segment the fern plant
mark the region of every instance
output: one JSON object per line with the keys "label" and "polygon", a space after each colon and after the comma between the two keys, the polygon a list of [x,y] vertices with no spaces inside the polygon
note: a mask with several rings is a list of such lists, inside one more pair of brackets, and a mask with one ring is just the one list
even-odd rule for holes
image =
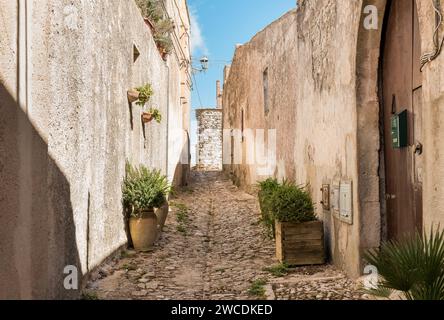
{"label": "fern plant", "polygon": [[171,192],[171,187],[166,176],[162,175],[159,170],[151,170],[143,166],[138,167],[134,167],[127,163],[126,168],[126,176],[124,180],[122,188],[123,198],[123,204],[128,210],[131,216],[138,217],[145,211],[160,207],[165,204],[167,195]]}
{"label": "fern plant", "polygon": [[367,262],[377,268],[380,279],[375,289],[366,290],[371,294],[378,296],[387,297],[395,291],[401,292],[404,299],[411,300],[444,300],[444,233],[432,229],[429,234],[423,234],[417,233],[413,236],[400,241],[391,241],[383,245],[380,250],[372,250],[366,253],[364,257]]}

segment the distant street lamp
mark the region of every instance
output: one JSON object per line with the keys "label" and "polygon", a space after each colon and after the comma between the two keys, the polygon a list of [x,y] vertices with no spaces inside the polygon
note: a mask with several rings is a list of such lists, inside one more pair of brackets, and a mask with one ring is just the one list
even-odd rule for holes
{"label": "distant street lamp", "polygon": [[209,68],[209,61],[208,57],[204,56],[199,60],[200,64],[200,68],[197,68],[193,67],[193,71],[196,72],[206,72]]}
{"label": "distant street lamp", "polygon": [[205,57],[202,57],[200,61],[201,63],[202,70],[204,71],[208,70],[209,66],[209,61],[208,57],[204,56]]}

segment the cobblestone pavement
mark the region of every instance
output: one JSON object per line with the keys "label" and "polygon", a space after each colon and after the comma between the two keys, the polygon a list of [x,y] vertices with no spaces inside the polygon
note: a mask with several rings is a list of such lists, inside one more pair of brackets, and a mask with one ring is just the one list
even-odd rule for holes
{"label": "cobblestone pavement", "polygon": [[173,200],[166,227],[153,252],[140,254],[128,251],[101,267],[92,278],[87,287],[86,296],[101,299],[190,300],[285,299],[299,300],[312,299],[358,299],[362,296],[356,289],[356,285],[330,265],[324,266],[304,267],[293,269],[283,277],[274,277],[267,269],[276,264],[274,242],[266,237],[264,230],[259,221],[260,217],[257,198],[239,190],[219,173],[193,172],[193,181],[190,187],[179,191]]}

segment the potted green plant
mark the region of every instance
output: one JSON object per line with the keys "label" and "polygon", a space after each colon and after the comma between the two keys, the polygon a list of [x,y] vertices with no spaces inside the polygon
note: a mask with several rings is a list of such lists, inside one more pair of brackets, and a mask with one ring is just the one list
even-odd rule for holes
{"label": "potted green plant", "polygon": [[156,209],[155,211],[156,217],[157,215],[158,227],[158,239],[159,239],[164,228],[169,214],[169,211],[170,207],[168,202],[166,201],[164,205],[161,207]]}
{"label": "potted green plant", "polygon": [[165,60],[170,53],[172,52],[173,48],[173,42],[170,36],[168,35],[159,35],[161,36],[156,36],[155,38],[158,49],[163,59]]}
{"label": "potted green plant", "polygon": [[140,106],[144,106],[151,98],[153,96],[154,92],[150,83],[148,83],[143,86],[129,90],[127,94],[128,95],[128,99],[130,103],[137,102],[136,104]]}
{"label": "potted green plant", "polygon": [[144,112],[142,115],[142,119],[143,123],[148,123],[152,121],[153,120],[160,124],[162,120],[162,116],[159,110],[157,109],[151,108],[149,112]]}
{"label": "potted green plant", "polygon": [[271,196],[276,189],[279,188],[279,183],[277,179],[270,178],[266,180],[259,183],[259,202],[262,215],[262,222],[265,226],[267,228],[268,234],[271,238],[275,238],[275,219],[270,209],[270,205],[269,201]]}
{"label": "potted green plant", "polygon": [[275,221],[276,254],[280,262],[290,265],[313,265],[325,263],[325,253],[323,223],[317,219],[312,198],[308,191],[290,182],[286,181],[281,184],[276,184],[278,181],[270,180],[265,183],[266,188],[261,190],[261,206],[267,215],[268,223]]}
{"label": "potted green plant", "polygon": [[163,175],[157,170],[150,170],[143,166],[136,168],[127,163],[126,172],[126,176],[123,185],[123,201],[129,215],[129,228],[135,251],[146,251],[150,250],[156,241],[158,229],[158,220],[155,212],[155,208],[162,208],[167,201],[167,196],[172,189],[168,182],[167,177]]}
{"label": "potted green plant", "polygon": [[173,48],[173,44],[171,34],[175,27],[174,22],[169,18],[165,12],[162,2],[159,0],[136,0],[136,2],[139,7],[145,22],[150,28],[154,36],[154,40],[163,59],[166,61],[167,55],[171,53]]}

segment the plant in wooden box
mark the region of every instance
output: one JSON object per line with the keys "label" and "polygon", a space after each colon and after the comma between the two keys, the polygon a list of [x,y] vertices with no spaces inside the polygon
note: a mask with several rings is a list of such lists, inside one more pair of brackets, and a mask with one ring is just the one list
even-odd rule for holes
{"label": "plant in wooden box", "polygon": [[283,263],[290,265],[312,265],[325,263],[324,235],[323,230],[323,223],[317,220],[314,210],[314,205],[310,195],[306,190],[289,182],[284,182],[275,189],[270,195],[266,202],[269,207],[267,208],[272,214],[276,222],[275,228],[277,257]]}
{"label": "plant in wooden box", "polygon": [[136,251],[147,251],[151,249],[157,237],[158,225],[157,217],[154,210],[156,208],[161,208],[166,202],[167,196],[170,192],[171,188],[166,177],[156,170],[150,170],[143,166],[136,168],[127,163],[126,170],[126,176],[122,188],[124,205],[127,210],[129,217],[129,226],[131,237]]}
{"label": "plant in wooden box", "polygon": [[265,226],[267,230],[268,234],[270,238],[275,238],[275,219],[273,214],[270,209],[270,199],[273,193],[278,189],[280,185],[277,179],[270,178],[259,183],[259,199],[260,207],[262,215],[262,222]]}

